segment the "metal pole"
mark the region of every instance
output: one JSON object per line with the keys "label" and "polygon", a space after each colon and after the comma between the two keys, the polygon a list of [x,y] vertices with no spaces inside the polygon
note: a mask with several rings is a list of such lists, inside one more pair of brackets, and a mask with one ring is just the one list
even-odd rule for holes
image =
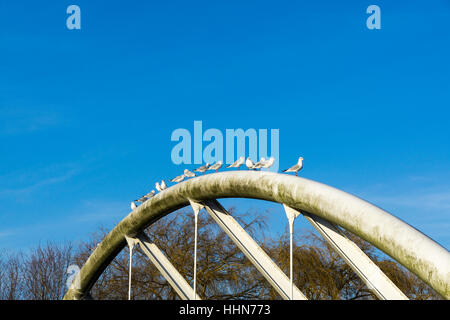
{"label": "metal pole", "polygon": [[293,297],[293,227],[295,219],[301,214],[297,211],[284,204],[283,205],[287,217],[288,219],[289,226],[290,240],[290,276],[291,294],[290,298],[292,301]]}
{"label": "metal pole", "polygon": [[290,287],[291,285],[290,292],[290,300],[293,300],[293,222],[295,221],[291,220],[293,221],[289,221],[290,235]]}
{"label": "metal pole", "polygon": [[198,211],[195,211],[194,214],[195,231],[194,232],[194,271],[193,292],[193,296],[192,300],[196,300],[196,279],[197,259],[197,235],[198,229],[197,231],[198,219]]}
{"label": "metal pole", "polygon": [[136,239],[125,235],[125,238],[129,248],[129,275],[128,294],[128,300],[131,300],[131,288],[132,270],[132,257],[133,249],[137,241]]}
{"label": "metal pole", "polygon": [[133,246],[129,246],[129,252],[130,250],[129,257],[129,281],[128,296],[128,300],[131,300],[131,285],[132,267],[132,254]]}

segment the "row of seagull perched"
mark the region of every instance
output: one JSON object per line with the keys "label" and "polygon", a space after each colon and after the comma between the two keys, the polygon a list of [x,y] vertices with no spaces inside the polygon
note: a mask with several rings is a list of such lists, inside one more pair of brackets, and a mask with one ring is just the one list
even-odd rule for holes
{"label": "row of seagull perched", "polygon": [[[266,160],[263,156],[258,162],[254,163],[249,157],[244,161],[245,157],[240,157],[237,161],[230,165],[225,168],[238,168],[239,171],[241,166],[244,164],[251,170],[255,170],[265,168],[269,169],[273,164],[275,159],[272,157]],[[212,165],[208,163],[194,170],[194,171],[204,173],[208,170],[214,170],[217,172],[222,167],[223,163],[222,161],[218,161],[218,162]],[[295,172],[297,176],[299,171],[303,168],[303,157],[299,157],[297,164],[296,164],[288,169],[282,171],[285,172]],[[176,182],[180,182],[175,180],[176,179],[182,178],[182,175],[170,181]]]}
{"label": "row of seagull perched", "polygon": [[[260,170],[263,168],[267,168],[268,171],[273,164],[275,159],[272,156],[268,159],[261,157],[260,161],[254,163],[248,156],[246,160],[245,157],[242,156],[232,164],[225,168],[238,168],[239,171],[241,166],[244,164],[251,170]],[[212,165],[208,163],[194,170],[195,172],[199,172],[205,175],[205,172],[210,170],[218,172],[218,170],[223,166],[223,161],[219,161]],[[155,195],[155,191],[151,190],[150,192],[136,200],[132,201],[130,206],[133,211],[137,207],[136,202],[140,203],[144,203]],[[186,178],[196,177],[195,173],[185,169],[183,174],[174,178],[169,181],[173,182],[178,183],[182,181]],[[299,157],[297,164],[281,172],[295,172],[297,177],[299,171],[303,168],[303,157]],[[155,187],[159,193],[168,187],[167,186],[164,180],[160,182],[156,182]]]}
{"label": "row of seagull perched", "polygon": [[[265,168],[269,169],[273,164],[275,159],[272,157],[268,159],[266,159],[263,157],[256,163],[253,162],[249,157],[245,160],[246,159],[242,156],[232,164],[226,167],[227,168],[238,168],[239,171],[244,162],[249,169],[254,170],[258,169]],[[222,167],[223,163],[222,161],[218,161],[218,162],[212,165],[208,163],[194,170],[194,171],[203,173],[203,174],[208,170],[214,170],[217,172]]]}

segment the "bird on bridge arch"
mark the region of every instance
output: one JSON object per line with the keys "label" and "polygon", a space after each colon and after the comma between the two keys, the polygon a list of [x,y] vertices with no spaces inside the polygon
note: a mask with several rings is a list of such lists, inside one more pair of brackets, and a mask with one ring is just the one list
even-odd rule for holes
{"label": "bird on bridge arch", "polygon": [[144,196],[148,199],[152,198],[155,194],[155,192],[156,191],[152,190]]}
{"label": "bird on bridge arch", "polygon": [[184,174],[181,175],[176,177],[169,181],[173,182],[177,182],[176,183],[180,182],[184,180],[185,176]]}
{"label": "bird on bridge arch", "polygon": [[297,164],[288,169],[282,171],[285,172],[295,172],[296,176],[298,175],[298,171],[300,171],[303,167],[303,157],[299,157]]}
{"label": "bird on bridge arch", "polygon": [[263,166],[262,164],[262,168],[267,168],[269,171],[269,169],[273,164],[275,159],[274,157],[270,157],[268,160],[264,161]]}
{"label": "bird on bridge arch", "polygon": [[204,175],[205,171],[207,171],[210,166],[209,162],[208,164],[207,162],[206,165],[200,167],[194,170],[194,171],[203,173]]}
{"label": "bird on bridge arch", "polygon": [[267,160],[263,157],[262,156],[259,162],[258,160],[258,162],[254,164],[253,169],[261,169]]}
{"label": "bird on bridge arch", "polygon": [[238,159],[232,164],[226,167],[227,168],[238,168],[239,171],[240,169],[240,167],[243,163],[244,165],[245,160],[244,156],[242,156]]}
{"label": "bird on bridge arch", "polygon": [[249,158],[251,157],[247,157],[246,162],[245,161],[246,166],[250,169],[256,169],[254,168],[255,166],[254,162]]}
{"label": "bird on bridge arch", "polygon": [[184,170],[184,175],[187,177],[194,177],[196,176],[195,173],[192,172],[187,169]]}
{"label": "bird on bridge arch", "polygon": [[163,179],[161,182],[162,183],[156,182],[155,184],[155,188],[160,192],[167,188],[166,184],[165,183]]}
{"label": "bird on bridge arch", "polygon": [[208,170],[215,170],[217,173],[218,171],[222,166],[223,164],[223,160],[222,162],[221,160],[217,162],[213,165],[208,168]]}
{"label": "bird on bridge arch", "polygon": [[142,197],[134,201],[137,202],[143,203],[148,200],[148,197],[146,196],[142,196]]}

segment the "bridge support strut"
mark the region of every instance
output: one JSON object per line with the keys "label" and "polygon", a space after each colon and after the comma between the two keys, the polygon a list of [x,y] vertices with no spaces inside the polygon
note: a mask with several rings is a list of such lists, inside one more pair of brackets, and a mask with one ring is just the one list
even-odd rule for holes
{"label": "bridge support strut", "polygon": [[146,235],[141,233],[137,236],[136,240],[140,247],[144,253],[156,267],[160,271],[162,275],[168,282],[171,286],[177,293],[182,300],[189,300],[193,298],[196,300],[201,300],[199,296],[197,295],[193,289],[187,282],[184,278],[171,263],[157,246],[156,244],[150,242],[150,241]]}
{"label": "bridge support strut", "polygon": [[[280,295],[283,299],[288,300],[291,298],[291,285],[290,280],[283,272],[263,250],[239,224],[220,204],[217,200],[205,200],[200,203],[217,223],[267,280]],[[292,296],[294,300],[307,300],[306,296],[295,286],[292,287]]]}
{"label": "bridge support strut", "polygon": [[[304,216],[332,247],[346,262],[354,271],[366,284],[371,291],[381,300],[408,300],[408,298],[355,243],[348,239],[338,227],[334,224],[317,216],[302,212]],[[290,211],[294,209],[288,207]]]}

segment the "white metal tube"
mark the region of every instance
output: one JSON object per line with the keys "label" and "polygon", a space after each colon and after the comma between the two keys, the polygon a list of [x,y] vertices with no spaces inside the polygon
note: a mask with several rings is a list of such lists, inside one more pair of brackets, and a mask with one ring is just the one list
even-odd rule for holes
{"label": "white metal tube", "polygon": [[291,220],[293,221],[289,221],[290,237],[290,290],[291,288],[290,295],[290,299],[293,300],[293,222],[295,221]]}
{"label": "white metal tube", "polygon": [[128,294],[128,300],[131,300],[131,286],[132,268],[132,256],[133,246],[130,245],[129,248],[129,277]]}
{"label": "white metal tube", "polygon": [[193,296],[192,300],[196,300],[196,287],[197,259],[197,246],[198,220],[198,212],[194,212],[194,222],[195,226],[194,237],[194,265],[193,278],[194,276],[193,285]]}

